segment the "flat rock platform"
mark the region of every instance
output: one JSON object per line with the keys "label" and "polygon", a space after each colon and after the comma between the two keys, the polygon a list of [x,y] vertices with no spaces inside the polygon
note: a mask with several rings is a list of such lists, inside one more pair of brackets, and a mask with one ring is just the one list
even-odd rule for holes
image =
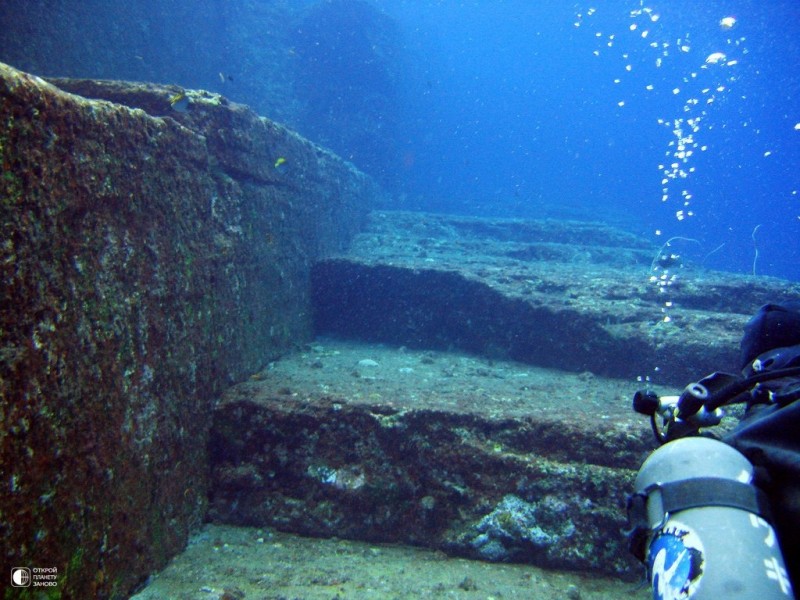
{"label": "flat rock platform", "polygon": [[490,357],[505,358],[575,372],[587,371],[614,377],[651,377],[656,381],[682,386],[688,381],[713,370],[738,369],[738,346],[744,324],[760,305],[800,296],[800,286],[782,280],[705,270],[683,258],[681,250],[693,250],[693,243],[677,239],[659,249],[641,238],[602,224],[575,221],[494,219],[389,211],[375,212],[346,255],[320,261],[312,271],[317,331],[338,336],[415,347],[462,350]]}
{"label": "flat rock platform", "polygon": [[598,224],[495,220],[380,211],[347,254],[319,261],[312,270],[312,291],[318,340],[276,361],[224,394],[215,411],[210,446],[212,477],[210,520],[218,523],[264,527],[308,535],[421,545],[461,556],[634,577],[641,571],[626,551],[624,505],[638,467],[654,445],[647,419],[631,412],[631,394],[646,385],[659,393],[678,393],[684,385],[714,370],[735,369],[742,326],[760,304],[798,295],[798,287],[787,282],[703,271],[632,236]]}
{"label": "flat rock platform", "polygon": [[300,353],[283,358],[226,393],[216,411],[211,437],[213,491],[210,512],[212,521],[238,525],[267,526],[306,535],[407,543],[441,549],[461,556],[626,574],[636,571],[624,548],[624,502],[636,469],[653,444],[646,419],[633,414],[629,401],[637,383],[460,354],[322,339]]}

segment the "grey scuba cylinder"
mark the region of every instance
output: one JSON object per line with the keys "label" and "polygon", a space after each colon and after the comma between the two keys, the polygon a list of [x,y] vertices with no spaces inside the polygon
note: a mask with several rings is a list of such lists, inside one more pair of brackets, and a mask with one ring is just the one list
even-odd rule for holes
{"label": "grey scuba cylinder", "polygon": [[635,482],[636,496],[641,499],[649,532],[645,559],[654,599],[671,599],[720,600],[751,599],[764,600],[793,598],[791,586],[773,527],[768,522],[768,509],[763,494],[752,484],[753,466],[743,455],[725,443],[705,437],[686,437],[665,444],[652,453],[641,467]]}

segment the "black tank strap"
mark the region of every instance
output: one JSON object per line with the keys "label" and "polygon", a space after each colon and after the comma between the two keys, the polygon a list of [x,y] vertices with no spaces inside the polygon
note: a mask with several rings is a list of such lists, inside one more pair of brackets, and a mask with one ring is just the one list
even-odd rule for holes
{"label": "black tank strap", "polygon": [[660,490],[662,505],[665,514],[673,514],[687,509],[708,506],[722,506],[740,509],[758,515],[771,522],[772,520],[766,495],[758,488],[752,485],[728,479],[707,477],[709,478],[694,478],[657,485],[647,495],[652,498],[656,490]]}
{"label": "black tank strap", "polygon": [[[647,539],[650,532],[661,527],[671,515],[693,508],[715,506],[736,508],[760,516],[772,524],[772,519],[766,494],[754,485],[723,478],[703,477],[651,485],[643,491],[629,496],[627,504],[629,529],[628,533],[631,551],[640,561],[644,560]],[[660,521],[651,523],[647,513],[661,515]],[[648,505],[651,501],[658,503],[648,511]]]}

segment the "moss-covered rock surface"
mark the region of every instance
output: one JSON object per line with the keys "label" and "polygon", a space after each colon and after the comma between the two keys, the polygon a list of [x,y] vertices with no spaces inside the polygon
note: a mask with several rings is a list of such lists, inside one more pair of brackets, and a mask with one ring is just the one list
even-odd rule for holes
{"label": "moss-covered rock surface", "polygon": [[552,568],[578,569],[617,575],[633,575],[637,570],[625,547],[625,498],[641,460],[653,446],[647,420],[633,413],[629,404],[637,382],[568,373],[468,355],[322,340],[300,353],[282,358],[260,374],[226,392],[215,414],[211,437],[212,492],[209,516],[215,522],[277,529],[308,535],[421,545],[480,560],[530,563]]}
{"label": "moss-covered rock surface", "polygon": [[0,203],[2,299],[0,303],[0,530],[4,548],[4,574],[14,565],[58,569],[58,594],[73,598],[125,597],[136,584],[185,546],[188,534],[205,516],[207,480],[206,447],[212,403],[222,389],[262,367],[270,358],[310,336],[309,268],[321,255],[342,250],[359,227],[376,192],[372,183],[349,165],[289,131],[215,95],[154,85],[67,80],[49,82],[0,64]]}
{"label": "moss-covered rock surface", "polygon": [[325,334],[425,348],[457,348],[478,354],[578,372],[584,371],[616,377],[645,378],[677,386],[716,370],[736,371],[739,367],[738,347],[745,323],[762,304],[800,297],[800,285],[778,279],[746,276],[708,270],[681,258],[677,239],[659,248],[629,233],[601,223],[552,220],[492,219],[434,214],[383,211],[375,213],[348,253],[320,261],[313,271],[317,330]]}

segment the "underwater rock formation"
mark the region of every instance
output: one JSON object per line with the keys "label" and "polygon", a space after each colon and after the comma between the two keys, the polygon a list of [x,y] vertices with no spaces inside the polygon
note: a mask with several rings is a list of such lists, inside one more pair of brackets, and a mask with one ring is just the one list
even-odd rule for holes
{"label": "underwater rock formation", "polygon": [[0,385],[2,429],[0,433],[0,533],[5,551],[4,566],[57,567],[60,594],[76,598],[122,597],[184,546],[190,529],[205,518],[207,490],[206,448],[212,402],[225,387],[259,369],[272,357],[311,335],[309,269],[316,259],[344,249],[377,193],[374,184],[350,165],[282,127],[216,95],[156,85],[67,80],[46,81],[0,64],[0,197],[2,201]]}
{"label": "underwater rock formation", "polygon": [[667,277],[656,261],[658,249],[637,237],[602,224],[548,220],[487,219],[442,215],[384,211],[372,214],[368,228],[358,236],[348,254],[323,260],[313,267],[314,307],[317,333],[419,348],[457,349],[559,369],[628,378],[650,377],[656,382],[682,386],[713,371],[738,369],[738,346],[746,321],[763,304],[800,296],[800,286],[782,280],[710,271],[687,265]]}
{"label": "underwater rock formation", "polygon": [[[638,467],[654,443],[646,419],[632,412],[630,400],[642,375],[673,386],[657,393],[678,393],[683,386],[715,370],[735,370],[742,327],[760,304],[798,296],[800,288],[790,282],[707,271],[688,265],[664,285],[657,264],[658,249],[636,237],[598,223],[510,220],[382,211],[371,214],[370,223],[344,255],[320,260],[311,270],[316,332],[384,353],[381,358],[347,353],[324,339],[300,357],[284,357],[263,374],[228,391],[217,408],[211,432],[211,519],[230,524],[270,527],[308,535],[420,544],[484,560],[529,562],[544,566],[635,576],[641,567],[626,552],[624,502]],[[465,350],[479,362],[464,374]],[[442,356],[458,350],[460,359]],[[544,375],[530,365],[549,368]]]}
{"label": "underwater rock formation", "polygon": [[525,562],[556,568],[580,569],[627,576],[637,572],[634,560],[627,553],[623,534],[625,494],[630,491],[637,467],[653,442],[646,420],[630,411],[630,400],[620,398],[620,384],[583,375],[558,376],[557,372],[526,372],[525,365],[466,358],[443,353],[388,349],[369,373],[358,370],[359,351],[329,341],[323,348],[279,360],[257,380],[239,384],[225,393],[215,413],[210,442],[212,484],[209,519],[228,524],[268,527],[301,534],[422,545],[481,560]]}

